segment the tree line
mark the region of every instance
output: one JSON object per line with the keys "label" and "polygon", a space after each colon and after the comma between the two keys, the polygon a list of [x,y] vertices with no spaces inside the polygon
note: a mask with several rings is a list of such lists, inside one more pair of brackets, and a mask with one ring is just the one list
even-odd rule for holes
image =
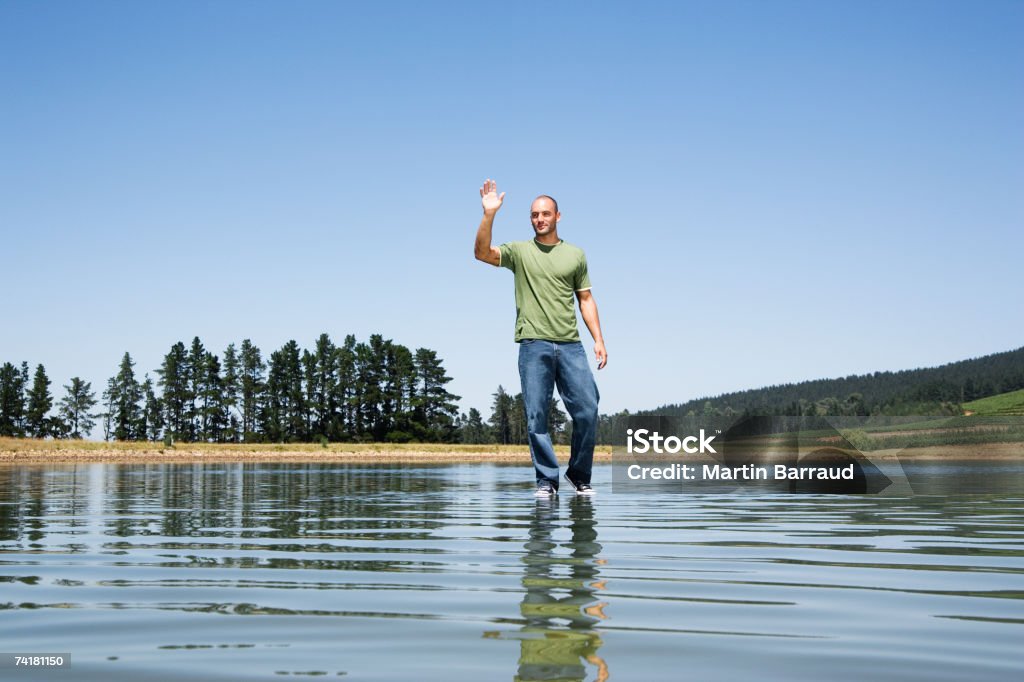
{"label": "tree line", "polygon": [[[445,386],[450,380],[434,350],[418,349],[414,352],[375,333],[366,344],[349,335],[338,347],[323,333],[312,350],[302,350],[291,340],[264,361],[259,349],[247,339],[238,347],[231,343],[221,357],[206,350],[197,336],[189,347],[177,342],[165,357],[154,381],[147,375],[139,382],[128,352],[98,400],[90,384],[75,376],[65,388],[65,396],[55,404],[49,390],[50,382],[41,364],[31,376],[28,364],[0,366],[0,436],[83,438],[100,422],[105,439],[226,442],[406,441],[511,444],[528,444],[525,409],[521,394],[512,395],[498,386],[487,421],[476,407],[461,415]],[[961,403],[1024,388],[1024,348],[935,367],[860,375],[759,388],[635,412],[625,411],[599,416],[597,443],[608,444],[620,439],[631,415],[724,416],[762,415],[833,416],[959,414]],[[555,443],[569,443],[572,425],[553,398],[549,414],[549,432]]]}
{"label": "tree line", "polygon": [[624,433],[628,417],[638,415],[694,416],[728,416],[759,415],[786,416],[892,416],[915,415],[960,415],[962,403],[1024,388],[1024,347],[1018,349],[928,368],[883,372],[770,386],[697,399],[630,414],[626,411],[611,415],[602,415],[598,429],[598,442],[611,443],[616,435]]}
{"label": "tree line", "polygon": [[128,351],[98,399],[90,383],[75,376],[65,388],[65,395],[55,406],[43,364],[38,365],[30,384],[28,363],[22,362],[20,369],[9,362],[0,367],[0,436],[84,438],[99,422],[106,440],[184,442],[330,442],[346,441],[409,442],[453,442],[458,440],[460,416],[455,402],[461,399],[444,388],[451,380],[436,352],[425,348],[412,350],[374,333],[365,343],[348,334],[339,346],[326,334],[320,335],[313,349],[304,350],[292,339],[266,359],[250,340],[229,344],[221,356],[207,350],[197,336],[188,347],[182,341],[173,345],[156,371],[155,381],[147,373],[140,382]]}
{"label": "tree line", "polygon": [[[528,444],[527,418],[524,399],[522,393],[508,394],[500,384],[493,396],[490,416],[487,422],[483,421],[482,414],[475,408],[470,408],[468,415],[464,414],[459,416],[459,441],[464,443],[514,445]],[[566,444],[570,442],[572,433],[571,422],[563,411],[559,407],[557,398],[551,398],[548,415],[548,433],[555,444]]]}

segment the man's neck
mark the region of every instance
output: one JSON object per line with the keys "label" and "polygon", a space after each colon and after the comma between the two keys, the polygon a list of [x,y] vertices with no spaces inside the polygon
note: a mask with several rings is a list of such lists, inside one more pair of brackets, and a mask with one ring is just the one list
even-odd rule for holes
{"label": "man's neck", "polygon": [[561,241],[558,236],[557,231],[553,231],[545,235],[539,236],[535,236],[535,240],[540,244],[545,245],[557,245]]}

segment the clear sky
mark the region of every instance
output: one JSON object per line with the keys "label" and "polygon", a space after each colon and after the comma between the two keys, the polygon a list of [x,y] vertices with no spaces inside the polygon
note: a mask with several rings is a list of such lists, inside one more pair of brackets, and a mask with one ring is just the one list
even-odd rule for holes
{"label": "clear sky", "polygon": [[530,238],[529,203],[540,192],[559,199],[561,237],[586,249],[610,360],[598,376],[603,412],[637,409],[769,384],[934,365],[1024,346],[1024,1],[546,3],[168,2],[0,2],[0,265],[4,290],[0,330],[0,361],[45,363],[57,397],[74,374],[101,391],[126,349],[152,377],[171,344],[197,336],[214,352],[248,337],[268,355],[292,337],[308,349],[320,333],[371,335],[439,351],[462,403],[486,413],[498,383],[518,392],[512,274],[475,261],[471,247],[480,216],[478,186],[489,176],[508,194],[495,226],[495,242]]}

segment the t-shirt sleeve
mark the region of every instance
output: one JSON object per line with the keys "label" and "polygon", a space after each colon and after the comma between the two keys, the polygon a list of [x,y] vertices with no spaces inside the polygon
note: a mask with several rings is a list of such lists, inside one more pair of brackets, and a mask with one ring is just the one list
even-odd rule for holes
{"label": "t-shirt sleeve", "polygon": [[592,287],[588,272],[587,262],[585,255],[581,255],[579,264],[576,270],[573,288],[577,292],[591,289]]}
{"label": "t-shirt sleeve", "polygon": [[499,246],[500,257],[499,266],[504,267],[515,272],[518,262],[518,255],[513,242],[506,242]]}

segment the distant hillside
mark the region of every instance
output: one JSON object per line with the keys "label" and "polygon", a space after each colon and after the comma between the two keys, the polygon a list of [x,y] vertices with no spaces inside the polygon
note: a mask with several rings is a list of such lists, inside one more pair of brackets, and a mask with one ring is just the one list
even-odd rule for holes
{"label": "distant hillside", "polygon": [[690,413],[716,412],[796,415],[801,414],[838,415],[959,413],[959,406],[968,402],[1024,388],[1024,347],[1014,350],[951,363],[936,367],[859,375],[833,379],[823,379],[767,387],[695,399],[682,404],[666,405],[640,414],[686,415]]}
{"label": "distant hillside", "polygon": [[978,416],[1001,416],[1008,415],[1015,416],[1024,415],[1024,390],[1018,390],[964,403],[962,407],[966,414]]}

